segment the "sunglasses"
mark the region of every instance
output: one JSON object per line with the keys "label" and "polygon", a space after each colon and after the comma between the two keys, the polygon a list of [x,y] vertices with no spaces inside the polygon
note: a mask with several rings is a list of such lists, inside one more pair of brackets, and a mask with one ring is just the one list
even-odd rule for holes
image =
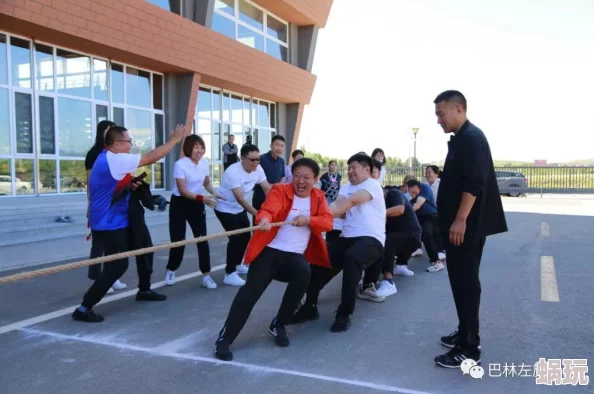
{"label": "sunglasses", "polygon": [[252,163],[260,162],[260,158],[250,158],[243,156],[241,157],[243,158],[250,161]]}

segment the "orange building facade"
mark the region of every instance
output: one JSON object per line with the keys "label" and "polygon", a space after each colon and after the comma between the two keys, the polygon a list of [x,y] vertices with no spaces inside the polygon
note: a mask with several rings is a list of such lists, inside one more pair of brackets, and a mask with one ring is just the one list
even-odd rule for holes
{"label": "orange building facade", "polygon": [[[222,165],[222,147],[230,133],[235,136],[235,143],[241,146],[249,134],[262,152],[267,152],[273,135],[282,134],[287,142],[285,156],[295,149],[304,108],[310,101],[316,79],[311,71],[319,29],[325,26],[332,4],[332,0],[0,0],[0,196],[57,195],[86,192],[84,157],[94,140],[98,121],[108,119],[127,127],[134,141],[133,152],[145,152],[163,143],[175,124],[183,123],[205,140],[213,181],[220,180]],[[170,189],[172,182],[171,168],[180,154],[178,150],[147,170],[153,189]]]}

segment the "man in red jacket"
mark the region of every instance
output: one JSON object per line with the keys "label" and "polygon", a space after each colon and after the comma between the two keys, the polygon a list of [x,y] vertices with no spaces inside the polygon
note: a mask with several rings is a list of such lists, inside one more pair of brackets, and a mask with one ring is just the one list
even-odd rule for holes
{"label": "man in red jacket", "polygon": [[[322,234],[333,229],[333,217],[322,191],[314,187],[318,179],[320,169],[316,161],[303,157],[292,164],[292,184],[275,184],[269,192],[264,203],[256,217],[256,222],[262,228],[254,233],[247,248],[244,261],[251,266],[248,272],[246,283],[238,292],[233,302],[226,321],[215,344],[215,357],[229,362],[233,357],[230,347],[245,324],[255,304],[273,279],[288,283],[282,302],[276,317],[270,322],[269,333],[274,336],[277,346],[288,347],[289,341],[285,326],[290,323],[310,280],[310,264],[330,268],[329,256]],[[281,227],[271,227],[271,223],[285,221],[292,222]]]}

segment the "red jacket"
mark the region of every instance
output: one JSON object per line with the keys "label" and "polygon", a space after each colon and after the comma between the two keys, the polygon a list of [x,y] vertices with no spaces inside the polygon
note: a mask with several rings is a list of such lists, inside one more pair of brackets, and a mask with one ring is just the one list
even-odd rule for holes
{"label": "red jacket", "polygon": [[[321,233],[333,230],[333,217],[331,213],[324,194],[320,189],[313,188],[310,196],[311,204],[310,211],[311,221],[310,225],[311,233],[309,243],[303,257],[311,264],[331,268],[327,248]],[[266,199],[256,217],[256,224],[265,217],[271,223],[282,222],[286,220],[293,205],[294,193],[292,184],[275,184],[267,194]],[[255,231],[248,245],[244,260],[247,265],[253,262],[270,242],[274,239],[281,227],[274,227],[268,232],[259,230]]]}

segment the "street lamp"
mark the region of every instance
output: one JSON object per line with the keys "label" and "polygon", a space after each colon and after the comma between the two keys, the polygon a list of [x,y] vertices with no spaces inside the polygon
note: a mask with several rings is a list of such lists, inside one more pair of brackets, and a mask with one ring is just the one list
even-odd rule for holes
{"label": "street lamp", "polygon": [[[413,154],[414,160],[416,163],[417,159],[416,150],[417,134],[419,130],[419,128],[412,128],[412,130],[414,137],[414,152]],[[412,168],[412,164],[411,162],[411,166]]]}

